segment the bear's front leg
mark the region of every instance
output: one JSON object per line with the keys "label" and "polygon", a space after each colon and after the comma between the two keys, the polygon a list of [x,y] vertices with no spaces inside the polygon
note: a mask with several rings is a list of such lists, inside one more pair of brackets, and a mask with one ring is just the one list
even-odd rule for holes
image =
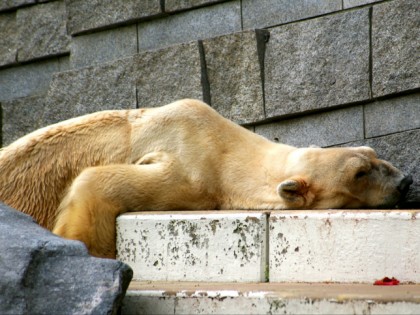
{"label": "bear's front leg", "polygon": [[191,199],[200,200],[193,193],[188,181],[178,174],[174,174],[173,163],[166,159],[159,159],[154,158],[147,158],[135,165],[114,165],[94,167],[84,170],[75,180],[60,205],[58,211],[58,217],[53,232],[54,233],[65,238],[79,240],[85,243],[91,255],[100,257],[115,258],[115,241],[116,235],[115,226],[116,216],[128,211],[155,210],[168,210],[190,205],[184,202],[192,201],[192,207],[196,203]]}

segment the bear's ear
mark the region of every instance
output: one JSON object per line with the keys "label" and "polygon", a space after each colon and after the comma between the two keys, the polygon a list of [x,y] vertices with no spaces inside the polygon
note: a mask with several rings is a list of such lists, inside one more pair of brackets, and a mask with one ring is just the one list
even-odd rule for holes
{"label": "bear's ear", "polygon": [[308,191],[308,185],[305,179],[299,177],[296,177],[285,180],[278,185],[277,190],[278,194],[291,206],[298,207],[303,207],[306,202],[306,195]]}

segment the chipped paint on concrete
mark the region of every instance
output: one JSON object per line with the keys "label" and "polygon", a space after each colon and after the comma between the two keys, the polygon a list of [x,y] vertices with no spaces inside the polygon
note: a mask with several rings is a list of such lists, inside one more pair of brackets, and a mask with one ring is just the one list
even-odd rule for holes
{"label": "chipped paint on concrete", "polygon": [[129,264],[133,268],[135,280],[170,281],[194,281],[198,279],[202,281],[264,281],[264,274],[266,262],[266,223],[265,214],[260,212],[230,213],[212,213],[186,212],[182,214],[153,214],[149,212],[124,215],[117,218],[117,259]]}
{"label": "chipped paint on concrete", "polygon": [[331,210],[327,211],[280,211],[272,212],[269,221],[269,252],[270,282],[363,282],[372,283],[376,279],[380,279],[386,276],[395,277],[403,282],[420,282],[420,215],[418,211],[404,210],[383,211],[379,210],[362,211],[358,210]]}

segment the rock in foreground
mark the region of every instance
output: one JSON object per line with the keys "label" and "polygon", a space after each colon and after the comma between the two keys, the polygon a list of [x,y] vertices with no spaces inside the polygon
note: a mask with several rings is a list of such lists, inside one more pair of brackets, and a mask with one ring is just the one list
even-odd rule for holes
{"label": "rock in foreground", "polygon": [[58,237],[35,223],[32,218],[0,203],[0,314],[116,314],[132,276],[132,269],[127,265],[115,260],[96,258],[88,255],[86,247],[80,242],[66,240]]}

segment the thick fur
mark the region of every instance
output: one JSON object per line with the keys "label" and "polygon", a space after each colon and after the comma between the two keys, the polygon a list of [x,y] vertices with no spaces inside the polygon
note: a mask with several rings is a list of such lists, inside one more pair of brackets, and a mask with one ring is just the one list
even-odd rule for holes
{"label": "thick fur", "polygon": [[94,256],[115,257],[115,217],[126,211],[192,209],[277,209],[385,207],[394,205],[400,198],[399,186],[404,177],[402,173],[388,163],[377,158],[373,150],[367,147],[322,149],[318,148],[299,148],[271,142],[223,118],[207,105],[197,100],[182,100],[159,108],[100,112],[65,121],[36,131],[18,140],[0,151],[0,200],[13,207],[31,215],[43,226],[64,237],[83,241]]}

